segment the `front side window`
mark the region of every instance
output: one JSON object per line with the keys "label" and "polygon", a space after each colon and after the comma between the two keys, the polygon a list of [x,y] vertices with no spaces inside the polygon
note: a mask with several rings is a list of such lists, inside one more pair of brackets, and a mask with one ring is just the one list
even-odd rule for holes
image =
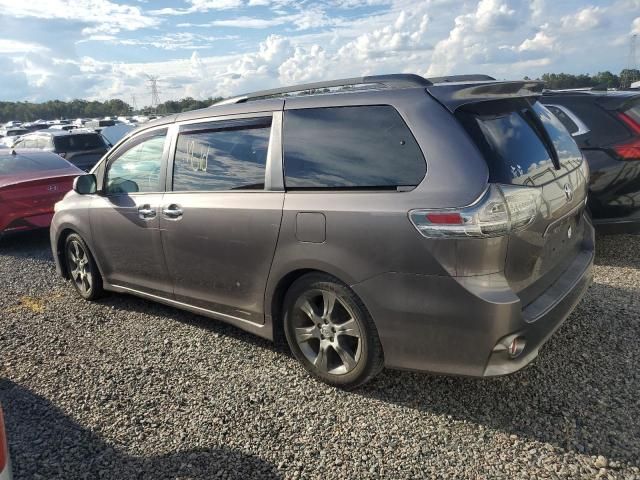
{"label": "front side window", "polygon": [[352,106],[345,107],[316,108],[286,111],[284,122],[284,146],[285,180],[287,189],[393,189],[418,186],[426,174],[426,163],[422,153],[410,130],[396,110],[390,106]]}
{"label": "front side window", "polygon": [[251,190],[264,190],[265,170],[271,127],[271,116],[258,119],[224,121],[185,126],[179,133],[174,164],[173,191],[214,191],[244,189]]}
{"label": "front side window", "polygon": [[110,160],[106,176],[105,189],[106,194],[123,194],[143,192],[158,192],[164,190],[160,184],[162,159],[167,130],[163,129],[149,134],[133,138],[126,144],[122,146],[124,150],[120,150],[115,158]]}

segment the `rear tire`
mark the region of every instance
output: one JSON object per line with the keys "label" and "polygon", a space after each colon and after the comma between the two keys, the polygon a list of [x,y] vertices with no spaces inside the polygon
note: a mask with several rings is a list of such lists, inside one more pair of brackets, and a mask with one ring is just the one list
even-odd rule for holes
{"label": "rear tire", "polygon": [[66,266],[69,276],[74,287],[77,292],[83,299],[91,301],[97,299],[104,294],[102,278],[95,262],[86,244],[80,235],[73,233],[68,236],[65,240],[65,258]]}
{"label": "rear tire", "polygon": [[287,292],[284,301],[284,328],[287,341],[293,354],[314,377],[328,384],[345,389],[353,389],[367,382],[382,370],[384,362],[382,348],[374,322],[363,303],[349,287],[330,275],[318,273],[312,273],[303,276],[294,282]]}

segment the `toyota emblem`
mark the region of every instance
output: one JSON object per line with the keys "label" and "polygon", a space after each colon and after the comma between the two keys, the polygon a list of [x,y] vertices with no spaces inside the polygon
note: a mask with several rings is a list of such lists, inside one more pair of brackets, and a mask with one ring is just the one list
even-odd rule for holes
{"label": "toyota emblem", "polygon": [[570,202],[573,198],[573,191],[570,185],[569,184],[565,184],[563,188],[567,201]]}

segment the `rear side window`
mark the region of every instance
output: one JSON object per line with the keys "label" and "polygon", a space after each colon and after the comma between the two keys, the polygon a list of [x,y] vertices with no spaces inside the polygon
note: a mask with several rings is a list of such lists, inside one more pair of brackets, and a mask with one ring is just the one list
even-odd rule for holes
{"label": "rear side window", "polygon": [[631,107],[628,108],[623,112],[630,117],[638,124],[640,124],[640,98],[633,103]]}
{"label": "rear side window", "polygon": [[574,133],[578,132],[579,128],[567,114],[560,108],[556,106],[550,105],[546,105],[546,107],[549,111],[555,115],[562,124],[569,132],[572,136]]}
{"label": "rear side window", "polygon": [[105,148],[106,146],[100,135],[96,134],[69,134],[71,135],[58,136],[54,137],[54,143],[57,152],[69,152],[91,150]]}
{"label": "rear side window", "polygon": [[292,110],[286,111],[284,118],[284,154],[285,184],[288,189],[368,189],[385,188],[394,189],[398,187],[418,185],[426,174],[426,164],[422,152],[408,127],[395,109],[390,106],[356,106]]}
{"label": "rear side window", "polygon": [[213,122],[206,125],[191,125],[179,133],[174,164],[173,191],[213,191],[243,189],[264,189],[265,169],[271,126],[271,116],[258,119]]}
{"label": "rear side window", "polygon": [[[538,186],[552,181],[577,167],[582,160],[582,155],[574,140],[556,117],[538,102],[531,104],[525,100],[493,102],[469,106],[456,114],[483,153],[488,165],[490,174],[489,182],[521,185]],[[559,165],[554,165],[553,151],[558,155]]]}

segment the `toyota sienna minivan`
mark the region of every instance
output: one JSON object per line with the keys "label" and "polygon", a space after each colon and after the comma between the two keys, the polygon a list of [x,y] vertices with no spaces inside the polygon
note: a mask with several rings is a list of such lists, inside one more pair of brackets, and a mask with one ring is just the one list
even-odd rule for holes
{"label": "toyota sienna minivan", "polygon": [[573,309],[590,283],[594,248],[594,229],[585,214],[588,168],[570,134],[540,102],[542,83],[526,81],[432,81],[416,75],[386,75],[317,83],[244,95],[204,109],[170,116],[138,128],[122,140],[87,174],[77,178],[73,191],[57,204],[50,235],[57,269],[87,301],[95,299],[106,290],[132,294],[221,320],[268,339],[285,337],[294,355],[313,376],[344,389],[361,385],[385,367],[472,376],[495,376],[517,371],[537,356],[539,349]]}

